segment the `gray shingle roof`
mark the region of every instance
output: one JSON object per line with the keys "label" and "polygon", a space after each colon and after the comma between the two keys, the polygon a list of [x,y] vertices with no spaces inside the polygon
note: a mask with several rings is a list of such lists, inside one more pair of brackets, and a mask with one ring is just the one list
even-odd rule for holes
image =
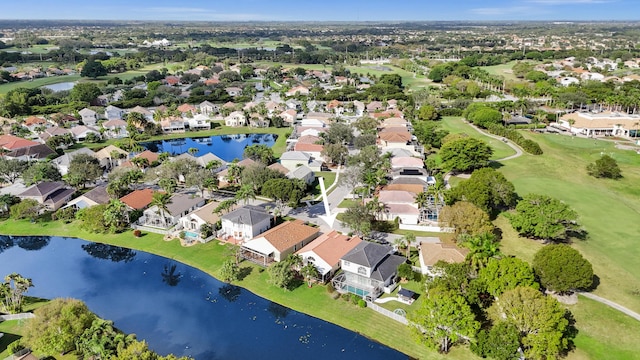
{"label": "gray shingle roof", "polygon": [[249,206],[251,205],[242,207],[222,216],[222,219],[228,220],[234,223],[239,223],[247,225],[251,225],[259,223],[272,216],[262,208],[255,206]]}
{"label": "gray shingle roof", "polygon": [[392,247],[387,245],[378,244],[370,242],[364,241],[341,258],[346,261],[371,268],[375,267],[388,254],[392,251]]}
{"label": "gray shingle roof", "polygon": [[84,194],[84,197],[93,201],[99,204],[104,204],[108,202],[110,198],[106,190],[106,186],[98,186]]}
{"label": "gray shingle roof", "polygon": [[50,194],[51,194],[60,189],[65,187],[65,184],[62,182],[41,182],[41,183],[34,185],[27,189],[23,192],[18,195],[20,197],[45,197]]}

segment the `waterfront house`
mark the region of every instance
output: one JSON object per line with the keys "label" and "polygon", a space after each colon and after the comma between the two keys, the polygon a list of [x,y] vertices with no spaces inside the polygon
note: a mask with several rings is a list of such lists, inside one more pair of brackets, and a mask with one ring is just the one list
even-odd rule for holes
{"label": "waterfront house", "polygon": [[213,201],[187,214],[179,219],[177,228],[186,232],[186,237],[202,242],[209,240],[202,237],[200,229],[203,225],[208,224],[214,226],[220,219],[220,214],[215,211],[220,204],[218,201]]}
{"label": "waterfront house", "polygon": [[69,207],[73,206],[77,209],[81,209],[91,207],[96,205],[107,204],[110,199],[109,195],[106,190],[106,186],[98,186],[86,193],[68,202],[68,204],[64,207]]}
{"label": "waterfront house", "polygon": [[270,228],[271,224],[271,215],[263,208],[256,206],[247,205],[225,214],[221,218],[221,230],[219,236],[224,241],[234,240],[237,242],[242,242],[251,239]]}
{"label": "waterfront house", "polygon": [[149,188],[145,189],[139,189],[132,192],[120,198],[120,199],[129,209],[134,210],[142,210],[149,206],[150,203],[152,202],[154,190]]}
{"label": "waterfront house", "polygon": [[247,124],[247,119],[245,115],[242,111],[234,111],[228,115],[225,119],[225,125],[228,126],[233,127],[246,126]]}
{"label": "waterfront house", "polygon": [[181,193],[176,193],[171,196],[170,201],[167,205],[166,211],[160,210],[156,204],[143,211],[143,216],[137,221],[140,225],[165,229],[169,229],[178,223],[178,220],[192,211],[204,205],[205,199],[200,197],[193,196],[189,194]]}
{"label": "waterfront house", "polygon": [[278,262],[284,260],[289,255],[302,248],[318,236],[319,228],[306,225],[302,220],[294,220],[285,222],[243,243],[241,247],[241,252],[243,257],[248,260],[265,266],[272,262]]}
{"label": "waterfront house", "polygon": [[342,257],[340,265],[342,272],[335,277],[333,281],[335,289],[342,293],[352,293],[371,300],[375,299],[383,293],[391,293],[395,288],[397,284],[397,269],[399,265],[406,262],[406,257],[395,255],[392,246],[363,241]]}
{"label": "waterfront house", "polygon": [[330,232],[323,234],[305,246],[301,249],[297,251],[297,255],[301,256],[304,265],[310,263],[314,265],[318,271],[319,275],[318,280],[325,282],[331,278],[340,267],[340,258],[344,256],[363,241],[359,237],[355,236],[351,237],[346,235],[341,234],[334,230]]}
{"label": "waterfront house", "polygon": [[127,126],[127,122],[121,119],[113,119],[102,123],[102,126],[105,130],[104,135],[108,138],[117,138],[115,139],[126,137],[128,136],[128,131],[126,130]]}
{"label": "waterfront house", "polygon": [[64,205],[72,197],[76,190],[68,188],[64,182],[47,182],[49,181],[36,184],[28,188],[23,192],[17,195],[21,200],[30,199],[36,200],[41,205],[48,211],[55,211]]}

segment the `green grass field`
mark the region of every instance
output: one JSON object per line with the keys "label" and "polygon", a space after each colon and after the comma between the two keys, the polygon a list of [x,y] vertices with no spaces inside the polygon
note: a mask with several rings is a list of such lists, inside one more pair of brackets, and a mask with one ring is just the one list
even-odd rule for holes
{"label": "green grass field", "polygon": [[503,142],[499,140],[483,135],[464,122],[461,117],[444,117],[441,121],[442,128],[449,131],[451,133],[465,133],[471,137],[483,140],[493,148],[494,153],[491,159],[496,160],[516,154],[514,150]]}
{"label": "green grass field", "polygon": [[[480,67],[479,68],[486,71],[491,75],[502,76],[505,80],[509,81],[513,81],[520,80],[513,74],[512,69],[516,62],[517,61],[511,61],[511,62],[504,64],[490,66]],[[534,61],[526,61],[533,64],[537,64],[540,62]]]}
{"label": "green grass field", "polygon": [[8,83],[0,85],[0,95],[5,94],[10,91],[19,88],[28,88],[30,89],[48,85],[66,82],[74,82],[78,81],[85,82],[90,82],[103,83],[112,78],[117,77],[124,81],[131,79],[137,76],[144,75],[150,71],[159,69],[165,66],[165,64],[151,64],[139,69],[127,71],[122,73],[106,75],[95,80],[91,80],[87,78],[82,78],[79,74],[73,75],[58,76],[41,78],[30,81],[24,81]]}

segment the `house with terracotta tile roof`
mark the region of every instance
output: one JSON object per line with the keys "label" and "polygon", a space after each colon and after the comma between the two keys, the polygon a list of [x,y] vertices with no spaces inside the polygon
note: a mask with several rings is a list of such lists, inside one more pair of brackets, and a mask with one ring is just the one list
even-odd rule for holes
{"label": "house with terracotta tile roof", "polygon": [[320,281],[325,282],[329,280],[336,272],[340,267],[340,258],[357,246],[362,240],[356,236],[352,237],[338,233],[334,230],[323,234],[296,252],[296,255],[301,256],[304,265],[310,263],[314,265],[318,271]]}
{"label": "house with terracotta tile roof", "polygon": [[302,95],[303,96],[308,96],[310,92],[309,88],[308,88],[304,86],[296,86],[287,91],[285,95],[289,97],[290,96]]}
{"label": "house with terracotta tile roof", "polygon": [[[159,161],[159,154],[151,151],[150,150],[146,150],[132,157],[132,159],[137,158],[147,159],[147,164],[150,165],[155,162]],[[129,160],[122,162],[121,167],[132,168],[136,168],[137,166],[131,160]]]}
{"label": "house with terracotta tile roof", "polygon": [[297,114],[296,110],[292,109],[288,109],[280,113],[279,115],[284,121],[290,125],[291,125],[295,122],[297,118]]}
{"label": "house with terracotta tile roof", "polygon": [[177,107],[177,110],[184,115],[189,114],[187,113],[195,114],[197,110],[196,107],[190,104],[186,104],[186,103]]}
{"label": "house with terracotta tile roof", "polygon": [[424,163],[422,159],[414,157],[391,157],[391,169],[396,170],[403,168],[419,168],[424,167]]}
{"label": "house with terracotta tile roof", "polygon": [[40,143],[33,141],[29,140],[12,135],[0,135],[0,146],[5,150],[13,150],[37,145]]}
{"label": "house with terracotta tile roof", "polygon": [[319,232],[318,228],[307,225],[301,220],[285,222],[269,230],[242,244],[241,251],[243,258],[248,260],[265,266],[273,262],[278,262],[284,260],[288,255],[293,253],[302,248],[318,236]]}
{"label": "house with terracotta tile roof", "polygon": [[294,146],[293,150],[296,151],[305,152],[312,156],[315,159],[321,159],[323,158],[321,154],[324,149],[324,145],[319,144],[307,143],[298,141],[294,145]]}
{"label": "house with terracotta tile roof", "polygon": [[419,261],[422,274],[427,274],[433,276],[439,275],[433,272],[433,266],[439,261],[443,261],[449,263],[459,263],[464,262],[469,251],[468,249],[460,248],[453,244],[437,243],[430,243],[422,242],[419,246]]}
{"label": "house with terracotta tile roof", "polygon": [[132,192],[120,198],[120,200],[132,210],[142,210],[149,206],[152,201],[154,190],[152,189],[139,189]]}
{"label": "house with terracotta tile roof", "polygon": [[34,131],[35,128],[42,126],[52,126],[48,121],[42,118],[34,116],[29,116],[31,117],[26,118],[23,123],[23,126],[27,127],[30,131]]}

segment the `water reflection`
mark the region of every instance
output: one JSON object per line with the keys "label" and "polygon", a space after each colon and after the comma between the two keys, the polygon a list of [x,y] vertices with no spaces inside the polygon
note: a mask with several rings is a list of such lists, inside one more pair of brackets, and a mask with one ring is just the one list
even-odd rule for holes
{"label": "water reflection", "polygon": [[20,248],[31,251],[36,251],[46,247],[49,243],[50,238],[42,236],[14,236],[13,239],[14,241]]}
{"label": "water reflection", "polygon": [[187,152],[189,148],[194,148],[198,150],[195,156],[200,156],[211,153],[229,162],[237,158],[241,160],[245,146],[256,144],[263,144],[272,147],[278,135],[270,134],[232,134],[207,137],[191,138],[170,139],[162,141],[146,142],[140,144],[144,147],[154,152],[167,152],[173,155],[179,155]]}
{"label": "water reflection", "polygon": [[233,285],[229,284],[225,284],[218,289],[218,292],[222,297],[224,299],[231,303],[235,302],[239,297],[241,294],[242,290],[240,287]]}
{"label": "water reflection", "polygon": [[90,243],[88,244],[84,244],[80,247],[90,255],[96,258],[108,260],[115,262],[129,262],[133,260],[136,256],[136,252],[130,249],[109,245],[105,244],[95,243]]}
{"label": "water reflection", "polygon": [[176,272],[177,265],[174,263],[175,264],[168,265],[164,264],[164,269],[161,275],[162,277],[162,281],[170,286],[177,286],[179,283],[182,277],[182,273],[178,271]]}
{"label": "water reflection", "polygon": [[200,271],[169,259],[141,252],[132,252],[117,247],[95,244],[71,238],[49,238],[48,245],[37,251],[29,251],[17,246],[15,239],[0,236],[0,274],[16,272],[33,279],[34,287],[29,291],[29,295],[43,298],[70,297],[81,299],[100,317],[114,321],[115,326],[127,333],[135,333],[139,339],[147,341],[151,348],[161,354],[173,353],[180,356],[191,356],[197,360],[222,359],[259,359],[272,358],[316,360],[334,359],[339,360],[361,359],[376,360],[407,359],[403,354],[369,340],[355,333],[273,303],[236,286],[222,283]]}

